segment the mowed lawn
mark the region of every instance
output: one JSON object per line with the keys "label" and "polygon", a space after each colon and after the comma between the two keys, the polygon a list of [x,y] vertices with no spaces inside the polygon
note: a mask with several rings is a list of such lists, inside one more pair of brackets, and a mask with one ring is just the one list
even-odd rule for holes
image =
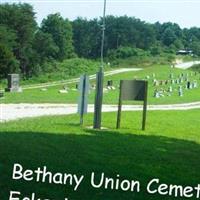
{"label": "mowed lawn", "polygon": [[[103,103],[108,104],[115,104],[118,102],[119,90],[119,81],[123,79],[127,80],[136,79],[146,79],[149,75],[148,83],[149,81],[148,104],[162,104],[181,103],[188,102],[199,101],[200,97],[200,74],[194,75],[194,72],[187,70],[173,69],[169,66],[163,65],[154,65],[156,66],[148,67],[144,68],[144,70],[135,72],[127,72],[105,77],[104,82],[104,86],[105,88],[108,80],[113,80],[114,87],[117,89],[113,90],[109,90],[104,92],[104,96]],[[69,88],[69,93],[59,93],[59,90],[63,90],[63,85],[57,86],[47,87],[45,92],[40,89],[42,88],[25,90],[21,93],[5,93],[5,99],[0,99],[0,103],[77,103],[78,99],[78,91],[74,91],[76,83],[64,85]],[[178,78],[183,72],[184,76],[187,74],[189,75],[188,79],[191,81],[197,80],[199,87],[191,90],[185,90],[186,82],[181,83],[183,90],[183,96],[179,98],[178,91],[179,84],[173,84],[172,86],[169,82],[167,85],[153,86],[153,79],[162,80],[169,80],[170,73],[173,73],[174,79],[178,79]],[[164,89],[166,92],[171,85],[172,87],[173,91],[170,97],[167,92],[164,93],[165,97],[157,98],[154,97],[154,92],[157,88],[159,90]],[[94,103],[95,90],[91,90],[89,96],[89,103]],[[92,80],[90,85],[95,84],[95,80]],[[155,74],[155,77],[152,75]]]}
{"label": "mowed lawn", "polygon": [[[115,130],[116,118],[116,113],[107,113],[103,114],[103,126],[108,129],[99,131],[88,128],[87,127],[92,125],[93,117],[92,113],[86,116],[83,128],[79,126],[79,119],[78,115],[45,117],[25,119],[1,124],[0,135],[0,194],[1,200],[7,200],[9,191],[12,190],[19,190],[25,195],[30,195],[33,191],[41,198],[49,198],[55,200],[60,200],[66,197],[72,200],[129,200],[134,199],[138,200],[183,199],[166,196],[153,195],[147,194],[145,187],[148,181],[154,178],[159,178],[162,183],[196,186],[199,182],[200,178],[199,168],[200,164],[200,110],[192,110],[188,111],[150,111],[148,114],[146,131],[141,131],[141,112],[123,112],[122,117],[121,130]],[[14,163],[20,163],[26,168],[34,170],[38,167],[46,166],[53,172],[74,173],[79,175],[84,174],[86,178],[79,188],[77,192],[72,191],[72,187],[65,185],[57,185],[37,183],[33,182],[15,181],[11,179],[12,175],[12,168]],[[92,171],[99,175],[103,172],[109,177],[115,177],[120,174],[121,179],[136,180],[140,180],[142,187],[140,193],[127,192],[111,190],[97,189],[90,188],[89,177]]]}

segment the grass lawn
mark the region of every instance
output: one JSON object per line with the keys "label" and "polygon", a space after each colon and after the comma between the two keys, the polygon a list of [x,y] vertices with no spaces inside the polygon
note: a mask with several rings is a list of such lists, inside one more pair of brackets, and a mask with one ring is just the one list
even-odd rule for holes
{"label": "grass lawn", "polygon": [[[0,137],[0,171],[1,175],[0,188],[0,194],[1,200],[7,200],[9,190],[20,190],[25,196],[35,191],[40,198],[49,198],[55,200],[60,200],[66,197],[72,200],[129,200],[134,199],[138,200],[185,199],[183,198],[175,198],[167,196],[151,195],[145,191],[145,186],[147,182],[154,178],[159,178],[162,183],[196,186],[199,182],[200,178],[199,168],[200,164],[200,139],[199,135],[200,121],[200,110],[191,110],[189,111],[150,111],[148,114],[146,131],[140,131],[141,112],[126,112],[122,113],[122,122],[120,130],[115,130],[116,117],[116,113],[107,113],[103,114],[103,126],[109,128],[106,130],[98,131],[86,128],[92,124],[92,114],[86,115],[84,127],[80,128],[78,124],[79,120],[78,115],[32,118],[9,122],[1,124]],[[76,193],[72,191],[72,187],[60,185],[43,184],[11,180],[12,172],[14,162],[22,164],[25,168],[32,169],[46,165],[53,172],[62,172],[79,174],[84,174],[86,178]],[[112,190],[92,189],[89,185],[89,176],[93,171],[99,175],[103,172],[109,177],[115,177],[118,173],[122,179],[139,180],[142,186],[140,193],[125,192]]]}
{"label": "grass lawn", "polygon": [[[162,88],[166,90],[169,88],[170,84],[154,87],[153,84],[153,79],[152,75],[155,74],[157,80],[165,80],[169,79],[169,76],[171,72],[174,74],[174,79],[177,79],[180,73],[189,74],[189,80],[197,80],[200,86],[200,76],[199,74],[195,76],[190,76],[191,72],[190,70],[171,69],[169,66],[163,65],[155,65],[151,67],[146,67],[144,70],[136,72],[127,72],[105,77],[104,81],[105,87],[108,80],[113,80],[116,90],[110,91],[104,94],[104,104],[116,104],[118,101],[119,90],[118,89],[119,81],[122,79],[133,79],[135,78],[140,79],[144,79],[148,76],[150,76],[149,83],[149,93],[148,97],[149,101],[149,104],[160,104],[181,103],[186,102],[199,101],[200,97],[200,87],[195,89],[191,90],[183,91],[184,94],[182,98],[178,96],[178,84],[172,85],[173,89],[172,95],[170,96],[165,95],[165,97],[157,99],[153,97],[155,88],[161,89]],[[59,93],[59,90],[63,88],[62,84],[61,86],[48,87],[46,91],[41,91],[41,88],[37,89],[33,89],[25,90],[21,93],[5,93],[5,99],[0,99],[0,103],[76,103],[78,98],[78,92],[71,90],[66,94]],[[94,103],[95,90],[91,90],[89,97],[89,103]],[[68,84],[67,87],[75,89],[75,84]],[[186,82],[181,84],[185,89]],[[94,79],[91,84],[95,83]]]}

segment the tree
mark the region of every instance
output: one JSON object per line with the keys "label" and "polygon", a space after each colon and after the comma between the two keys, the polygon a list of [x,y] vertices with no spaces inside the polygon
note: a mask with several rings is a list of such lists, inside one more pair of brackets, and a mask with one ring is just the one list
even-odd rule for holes
{"label": "tree", "polygon": [[16,38],[16,34],[7,28],[7,27],[0,25],[0,78],[6,78],[7,74],[19,71],[19,64],[13,53],[13,50],[16,46],[16,41],[15,43]]}
{"label": "tree", "polygon": [[48,15],[46,19],[43,20],[41,26],[41,30],[45,33],[47,33],[51,35],[53,39],[54,42],[59,49],[56,55],[59,60],[64,60],[62,59],[73,57],[74,55],[74,51],[72,39],[72,27],[69,21],[70,20],[64,19],[62,18],[59,13],[55,13],[57,14],[52,14]]}
{"label": "tree", "polygon": [[25,77],[29,77],[31,71],[34,66],[34,65],[31,53],[33,52],[32,49],[32,44],[34,36],[34,34],[37,28],[37,25],[35,19],[35,14],[33,11],[33,7],[26,3],[22,3],[24,4],[1,4],[0,7],[0,20],[1,18],[0,24],[5,26],[16,34],[16,41],[15,39],[16,45],[14,49],[13,48],[13,53],[16,58],[19,62],[21,71],[24,76]]}
{"label": "tree", "polygon": [[73,30],[73,38],[75,50],[78,56],[82,57],[91,58],[96,58],[100,56],[101,35],[101,28],[100,23],[97,19],[89,20],[81,18],[78,18],[72,22]]}
{"label": "tree", "polygon": [[164,45],[169,46],[174,43],[175,40],[177,39],[175,33],[170,28],[166,28],[168,29],[165,29],[164,33],[163,31],[162,41]]}
{"label": "tree", "polygon": [[59,50],[58,46],[57,46],[53,40],[52,35],[48,33],[45,33],[40,30],[38,30],[35,35],[33,44],[33,48],[34,48],[38,55],[39,63],[42,64],[46,61],[53,59],[56,59],[56,56]]}

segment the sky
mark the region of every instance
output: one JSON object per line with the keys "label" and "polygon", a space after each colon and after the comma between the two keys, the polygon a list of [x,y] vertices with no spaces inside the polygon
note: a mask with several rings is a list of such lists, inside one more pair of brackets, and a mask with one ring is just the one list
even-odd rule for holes
{"label": "sky", "polygon": [[[195,26],[200,28],[200,0],[107,0],[106,9],[106,14],[109,15],[121,16],[125,15],[135,17],[147,22],[154,23],[158,21],[162,23],[165,22],[169,22],[178,23],[181,28],[189,28]],[[29,3],[33,6],[36,13],[36,19],[39,25],[44,17],[45,19],[47,15],[58,12],[65,18],[72,20],[78,17],[85,17],[91,19],[97,17],[102,16],[103,10],[103,6],[104,0],[0,0],[1,3],[8,2],[10,3],[15,2],[25,2]]]}

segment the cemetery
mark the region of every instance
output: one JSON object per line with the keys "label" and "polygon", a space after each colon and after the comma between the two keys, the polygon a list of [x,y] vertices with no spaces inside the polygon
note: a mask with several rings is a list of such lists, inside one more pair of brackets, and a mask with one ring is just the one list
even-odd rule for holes
{"label": "cemetery", "polygon": [[[200,175],[199,171],[200,161],[199,157],[200,153],[200,73],[199,69],[200,47],[199,28],[182,29],[177,23],[148,23],[134,17],[106,15],[106,0],[104,0],[103,11],[103,17],[91,19],[78,17],[72,20],[63,17],[60,13],[50,14],[43,19],[39,25],[32,5],[19,2],[15,4],[0,4],[0,26],[0,52],[2,56],[0,60],[0,186],[0,200],[21,200],[129,200],[133,199],[140,200],[169,200],[200,199]],[[9,18],[14,13],[15,17]]]}
{"label": "cemetery", "polygon": [[[189,69],[184,71],[180,69],[171,69],[169,65],[154,65],[139,71],[135,71],[125,72],[104,77],[104,94],[103,103],[108,104],[117,104],[118,102],[119,88],[120,80],[126,80],[137,79],[146,80],[149,82],[148,101],[149,104],[165,104],[182,103],[198,101],[200,97],[200,73],[191,72]],[[78,96],[78,92],[77,87],[78,79],[76,83],[60,84],[56,86],[41,87],[32,89],[28,89],[22,87],[23,92],[16,93],[8,92],[4,93],[5,99],[0,99],[0,103],[77,103]],[[93,78],[90,82],[90,90],[88,98],[89,103],[94,103],[95,90],[96,84]],[[180,99],[179,92],[179,86],[183,87],[182,88],[182,95]],[[112,86],[108,85],[112,82]],[[132,102],[126,102],[129,104]],[[162,70],[159,69],[162,67]]]}
{"label": "cemetery", "polygon": [[[196,184],[199,179],[199,162],[197,158],[200,152],[199,127],[199,109],[183,111],[149,111],[144,103],[158,105],[191,102],[199,101],[199,91],[200,75],[189,70],[182,70],[165,66],[152,66],[138,71],[124,72],[104,77],[103,94],[103,104],[119,104],[118,112],[102,113],[100,127],[95,127],[94,113],[88,113],[87,104],[95,103],[96,79],[89,80],[89,76],[83,75],[75,82],[71,83],[32,89],[24,89],[7,92],[1,91],[4,96],[0,101],[6,103],[53,103],[70,103],[77,106],[77,114],[48,116],[23,119],[1,123],[0,145],[2,149],[1,159],[5,159],[6,170],[2,180],[6,183],[8,171],[11,171],[13,159],[24,166],[50,166],[64,174],[67,170],[75,174],[79,172],[84,175],[84,180],[77,192],[73,192],[73,185],[69,185],[67,190],[70,198],[79,199],[86,199],[91,195],[98,199],[98,193],[110,199],[115,199],[115,194],[127,200],[133,197],[133,192],[129,191],[125,193],[122,189],[112,190],[109,184],[106,190],[102,187],[96,189],[88,187],[89,177],[93,171],[96,175],[96,182],[100,176],[102,168],[106,176],[113,180],[117,176],[123,184],[123,179],[138,180],[142,186],[147,185],[150,180],[158,176],[163,183],[185,186],[188,182]],[[42,184],[37,195],[41,198],[47,196],[65,198],[63,187],[58,188],[52,184],[50,191],[48,186]],[[144,111],[123,111],[123,105],[144,105]],[[34,192],[23,181],[16,189],[27,191],[26,196]],[[137,200],[149,198],[147,193],[137,192]],[[146,91],[146,97],[142,95],[143,87],[140,83],[148,83],[148,91]],[[156,199],[160,199],[159,192],[153,195]],[[30,182],[31,186],[37,188],[37,183]],[[5,196],[11,186],[4,189]],[[65,156],[66,152],[71,152],[69,156]],[[175,190],[171,190],[174,197]],[[10,141],[8,147],[6,141]],[[124,162],[119,161],[122,157]],[[138,84],[132,86],[133,82]],[[115,171],[110,172],[110,168]],[[20,81],[17,86],[20,87]],[[183,198],[175,197],[181,200]],[[10,152],[8,156],[6,152]]]}

